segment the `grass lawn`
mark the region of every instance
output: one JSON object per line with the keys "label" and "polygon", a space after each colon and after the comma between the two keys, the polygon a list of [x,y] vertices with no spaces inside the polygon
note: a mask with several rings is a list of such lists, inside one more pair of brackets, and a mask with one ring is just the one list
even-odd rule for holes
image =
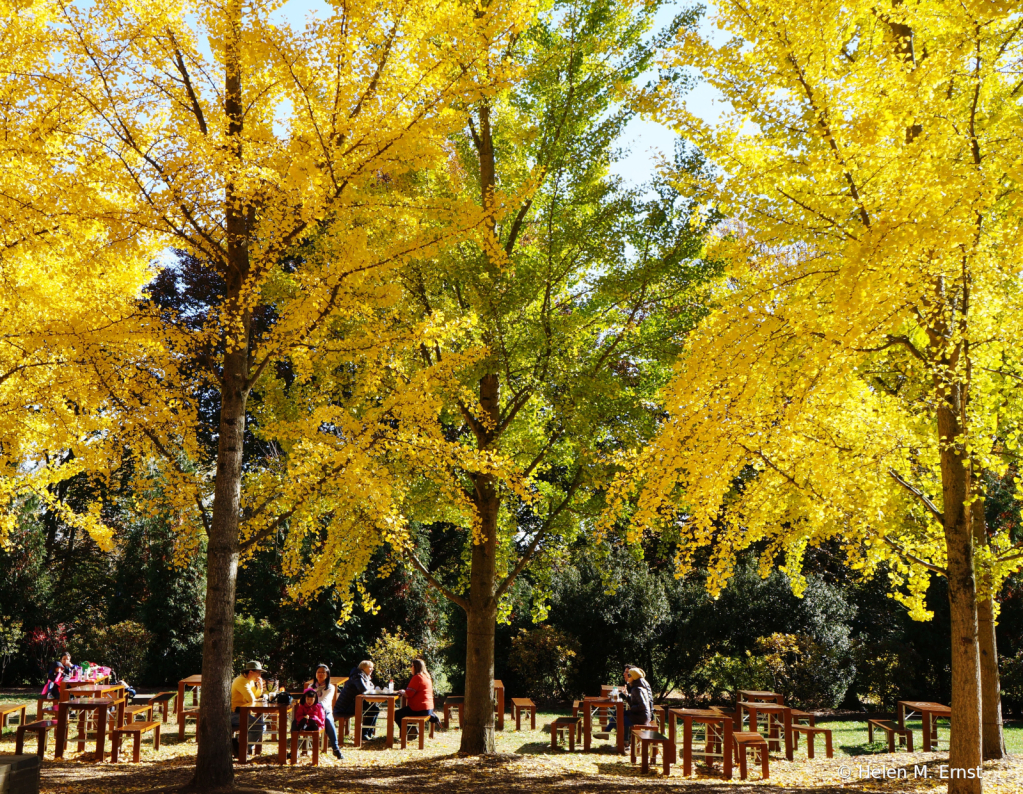
{"label": "grass lawn", "polygon": [[[747,783],[725,782],[698,766],[693,778],[683,779],[681,767],[672,767],[672,775],[665,779],[658,771],[645,776],[624,757],[615,754],[613,733],[609,741],[596,740],[590,753],[551,751],[548,724],[559,714],[539,713],[536,731],[514,732],[514,722],[506,717],[505,731],[497,733],[497,756],[480,759],[457,756],[460,732],[456,729],[427,740],[426,749],[389,749],[378,739],[358,750],[345,746],[343,761],[336,761],[328,752],[317,769],[302,758],[298,767],[278,767],[270,761],[274,748],[269,747],[252,763],[236,769],[237,784],[253,792],[318,792],[372,794],[419,792],[458,794],[481,791],[497,792],[634,794],[672,790],[725,794],[755,786],[785,792],[894,792],[943,790],[939,766],[947,761],[947,752],[886,754],[883,744],[867,745],[866,722],[822,719],[817,725],[832,729],[836,757],[826,760],[820,740],[816,759],[808,761],[803,742],[793,763],[774,753],[770,760],[770,779],[762,782],[757,771]],[[148,738],[143,744],[142,763],[97,764],[71,749],[61,762],[54,761],[52,735],[43,768],[42,791],[51,794],[142,794],[181,785],[190,778],[195,751],[194,728],[190,722],[186,741],[179,744],[173,719],[162,732],[162,749],[155,753]],[[1023,759],[985,765],[985,794],[1019,794],[1023,789]],[[1023,753],[1023,725],[1009,724],[1005,733],[1011,751]],[[31,702],[30,721],[34,715],[35,692],[28,696],[0,695],[0,702]],[[13,727],[0,738],[0,753],[14,752]],[[906,777],[886,781],[869,776],[889,769]],[[928,766],[928,778],[913,777],[914,768]]]}

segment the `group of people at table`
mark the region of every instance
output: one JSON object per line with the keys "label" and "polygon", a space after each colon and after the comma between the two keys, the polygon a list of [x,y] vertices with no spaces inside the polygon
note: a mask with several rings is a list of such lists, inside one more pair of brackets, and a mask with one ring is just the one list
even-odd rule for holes
{"label": "group of people at table", "polygon": [[[342,758],[337,735],[336,718],[355,718],[359,696],[376,692],[372,679],[375,667],[373,661],[365,660],[353,669],[339,691],[332,680],[329,665],[320,664],[316,667],[311,684],[304,690],[296,706],[291,731],[324,730],[329,745],[336,758]],[[245,663],[243,671],[231,684],[232,727],[240,729],[241,709],[253,707],[288,693],[278,689],[276,680],[264,681],[262,665],[257,661]],[[405,688],[392,692],[405,698],[406,703],[395,715],[395,722],[400,725],[403,717],[427,717],[431,722],[440,723],[434,712],[433,683],[424,659],[416,659],[411,663],[410,678]],[[362,716],[362,738],[365,742],[373,737],[380,704],[369,703]],[[266,727],[262,715],[249,717],[248,744],[258,743]]]}

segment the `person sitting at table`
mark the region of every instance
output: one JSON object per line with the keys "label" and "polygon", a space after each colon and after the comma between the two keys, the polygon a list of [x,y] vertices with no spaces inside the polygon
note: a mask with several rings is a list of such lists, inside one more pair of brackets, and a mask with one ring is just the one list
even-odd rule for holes
{"label": "person sitting at table", "polygon": [[[240,707],[253,707],[262,703],[265,689],[262,677],[263,669],[259,661],[250,661],[245,664],[242,673],[232,681],[231,694],[231,723],[232,729],[240,729]],[[265,728],[265,721],[262,715],[250,715],[247,734],[250,754],[253,749],[252,745],[260,741]],[[239,739],[233,739],[233,746],[237,754]]]}
{"label": "person sitting at table", "polygon": [[629,683],[628,706],[624,714],[625,730],[629,731],[632,725],[638,725],[651,724],[653,717],[653,699],[652,690],[646,678],[643,670],[637,667],[632,667],[629,671]]}
{"label": "person sitting at table", "polygon": [[[365,694],[373,688],[372,677],[374,666],[373,661],[365,660],[350,672],[348,679],[340,691],[334,711],[335,717],[345,717],[354,718],[356,710],[356,698],[360,695]],[[379,703],[365,704],[362,722],[362,741],[368,741],[372,739],[375,731],[375,724],[379,708]]]}
{"label": "person sitting at table", "polygon": [[317,731],[325,729],[326,713],[323,707],[317,699],[316,690],[310,687],[304,691],[302,700],[296,707],[291,729],[295,731]]}
{"label": "person sitting at table", "polygon": [[73,668],[71,661],[71,656],[69,652],[65,651],[61,656],[59,660],[50,664],[47,673],[47,680],[42,693],[44,698],[53,699],[59,699],[60,690],[59,689],[60,684],[71,672]]}
{"label": "person sitting at table", "polygon": [[[631,689],[630,671],[635,667],[630,664],[625,664],[623,675],[624,683],[622,690],[619,694],[620,699],[628,702]],[[616,730],[617,726],[616,714],[616,710],[610,710],[610,715],[606,727],[608,731]]]}
{"label": "person sitting at table", "polygon": [[330,668],[325,664],[318,664],[314,676],[314,683],[317,700],[323,708],[325,716],[325,731],[332,750],[336,758],[340,760],[344,757],[339,748],[333,711],[336,688],[331,681]]}
{"label": "person sitting at table", "polygon": [[428,716],[431,722],[439,724],[439,719],[433,712],[434,703],[433,699],[432,680],[423,659],[415,659],[411,664],[412,676],[408,684],[399,693],[406,698],[406,705],[397,711],[395,715],[395,723],[400,727],[402,718],[412,716]]}

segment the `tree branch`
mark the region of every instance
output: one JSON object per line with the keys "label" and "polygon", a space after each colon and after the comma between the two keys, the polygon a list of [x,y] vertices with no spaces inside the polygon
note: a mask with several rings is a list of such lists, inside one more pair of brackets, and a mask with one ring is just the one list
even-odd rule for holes
{"label": "tree branch", "polygon": [[427,582],[455,604],[462,608],[467,614],[469,610],[469,604],[465,599],[455,594],[439,582],[428,570],[419,559],[415,553],[409,552],[404,555],[421,574],[423,575]]}
{"label": "tree branch", "polygon": [[901,477],[895,470],[890,468],[888,472],[891,477],[904,488],[920,500],[935,520],[942,526],[944,526],[944,515],[924,493]]}

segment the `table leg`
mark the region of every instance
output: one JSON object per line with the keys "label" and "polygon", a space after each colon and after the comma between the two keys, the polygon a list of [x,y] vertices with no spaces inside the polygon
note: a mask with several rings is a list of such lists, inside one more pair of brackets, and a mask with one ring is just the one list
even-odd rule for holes
{"label": "table leg", "polygon": [[[783,728],[785,735],[785,749],[787,761],[793,761],[794,753],[792,738],[792,732],[791,711],[787,710],[783,713]],[[809,740],[812,748],[812,734],[810,734]]]}
{"label": "table leg", "polygon": [[68,716],[67,707],[62,703],[58,703],[58,719],[56,732],[55,751],[55,758],[62,758],[65,752],[67,736],[67,722]]}
{"label": "table leg", "polygon": [[287,759],[287,738],[288,722],[287,717],[288,707],[281,705],[278,710],[278,764],[284,766]]}
{"label": "table leg", "polygon": [[101,763],[104,759],[108,715],[108,711],[106,707],[100,707],[99,712],[96,747],[97,745],[97,762]]}
{"label": "table leg", "polygon": [[922,725],[924,742],[923,751],[927,752],[931,751],[931,715],[929,711],[923,710],[921,715],[922,717]]}
{"label": "table leg", "polygon": [[751,732],[758,732],[758,718],[757,709],[754,707],[748,707],[747,710],[749,717],[750,724],[749,728]]}
{"label": "table leg", "polygon": [[733,736],[733,725],[731,719],[726,718],[723,722],[723,746],[722,750],[723,758],[723,778],[730,780],[732,776]]}
{"label": "table leg", "polygon": [[685,777],[689,777],[692,773],[692,752],[693,730],[693,724],[691,716],[684,719],[683,738],[683,747],[682,751],[683,757],[683,773]]}
{"label": "table leg", "polygon": [[[674,744],[676,742],[677,728],[677,717],[669,712],[667,712],[665,716],[667,721],[667,732],[670,739]],[[678,763],[678,758],[676,754],[673,759],[675,763]]]}
{"label": "table leg", "polygon": [[583,720],[583,747],[584,751],[589,751],[591,744],[592,718],[592,711],[588,703],[584,701],[582,705],[584,711]]}
{"label": "table leg", "polygon": [[505,692],[504,687],[500,687],[497,691],[497,709],[498,707],[496,729],[503,731],[504,727]]}
{"label": "table leg", "polygon": [[176,711],[179,715],[183,712],[184,708],[184,701],[185,685],[183,682],[179,682],[178,691],[178,695],[176,705]]}
{"label": "table leg", "polygon": [[387,703],[387,727],[386,746],[393,749],[394,729],[395,705],[394,698],[388,698]]}
{"label": "table leg", "polygon": [[240,764],[245,764],[247,760],[248,732],[248,718],[249,712],[248,707],[239,707],[239,733],[238,737],[239,745],[239,754],[238,756]]}
{"label": "table leg", "polygon": [[353,746],[357,748],[361,747],[362,739],[362,729],[364,701],[362,695],[356,696],[355,709],[354,725],[353,734]]}
{"label": "table leg", "polygon": [[624,703],[618,701],[615,705],[616,710],[617,728],[617,750],[620,755],[625,755],[624,716]]}
{"label": "table leg", "polygon": [[897,708],[897,712],[898,724],[900,728],[905,728],[905,708],[903,703],[899,701]]}

